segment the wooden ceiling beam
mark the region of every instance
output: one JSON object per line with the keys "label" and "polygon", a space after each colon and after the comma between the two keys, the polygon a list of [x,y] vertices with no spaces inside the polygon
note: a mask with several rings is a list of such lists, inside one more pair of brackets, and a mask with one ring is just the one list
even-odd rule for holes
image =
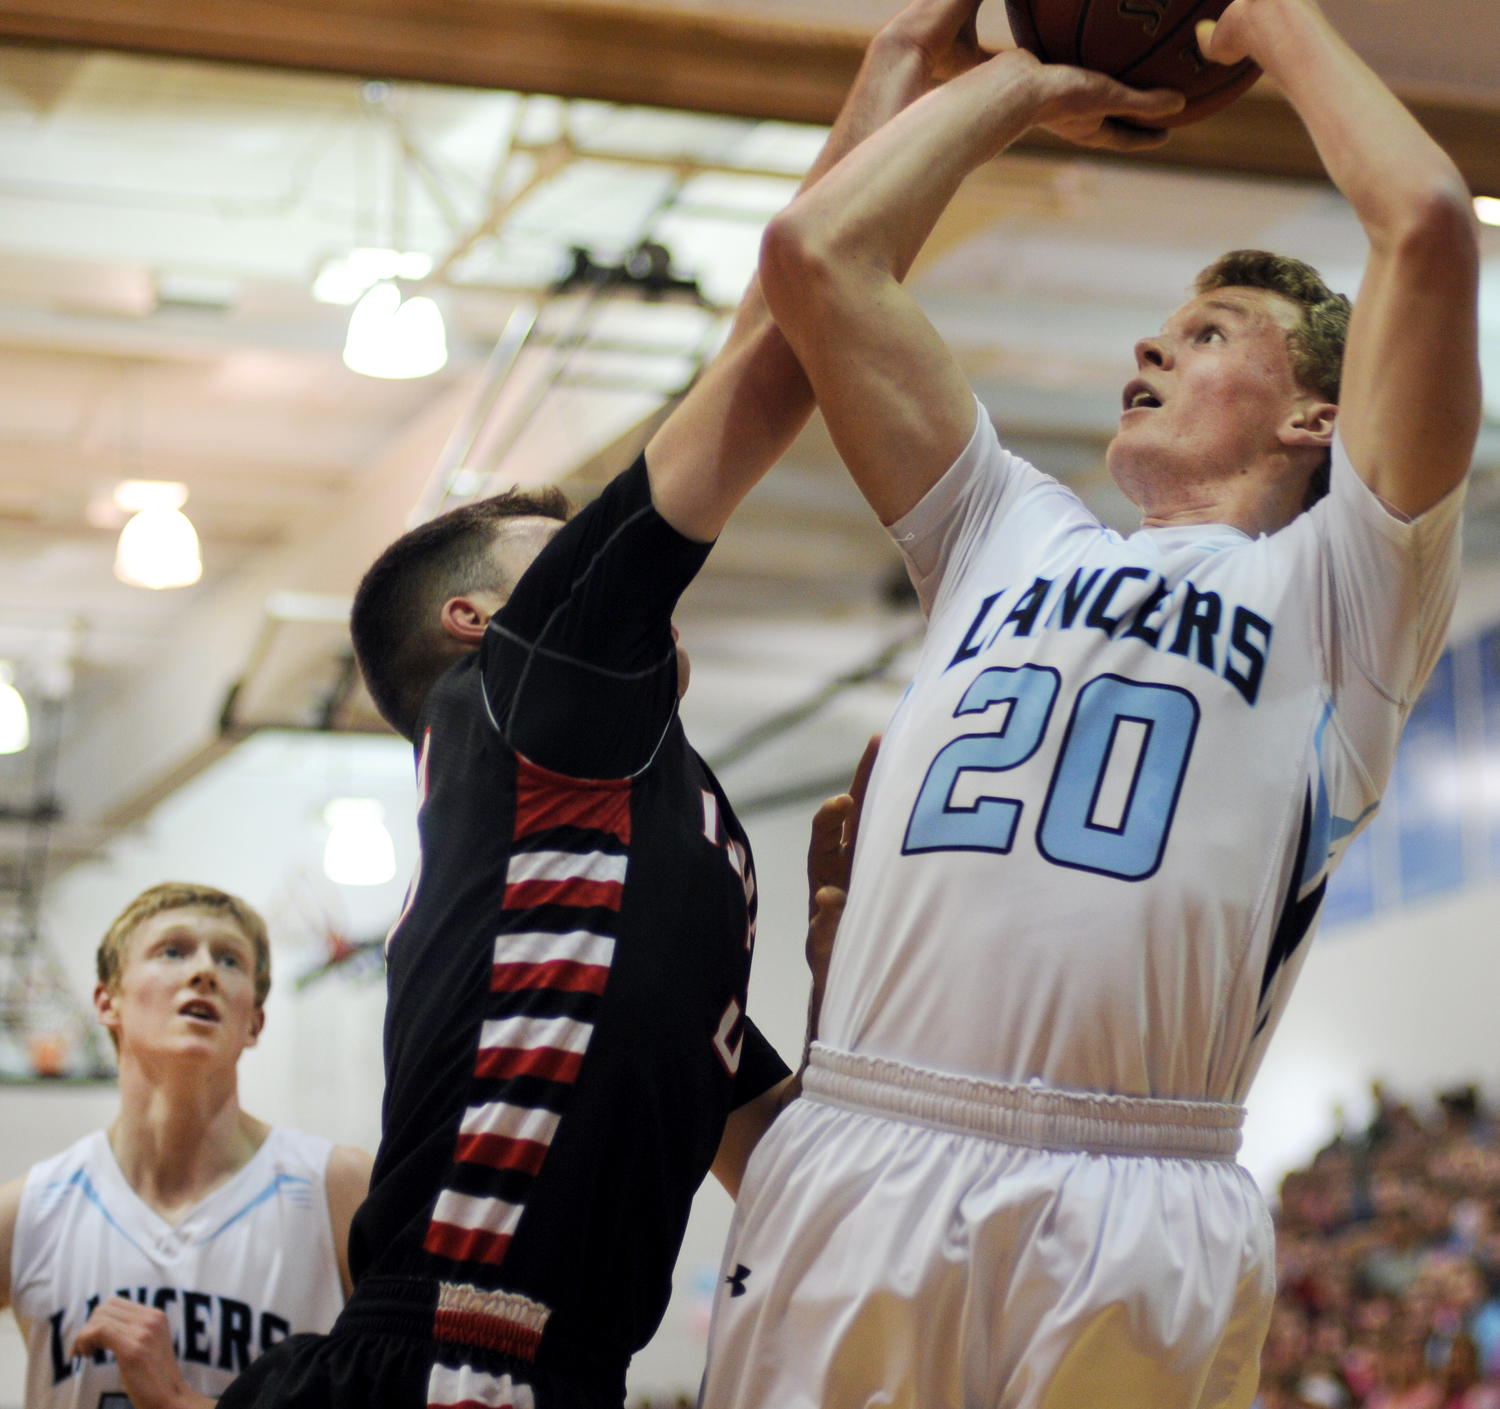
{"label": "wooden ceiling beam", "polygon": [[[400,79],[517,90],[801,122],[831,122],[858,67],[867,35],[856,26],[792,23],[746,8],[713,11],[626,0],[0,0],[0,39],[118,49]],[[1129,160],[1254,175],[1322,180],[1322,167],[1299,121],[1282,98],[1257,90],[1221,114],[1175,134],[1167,147]],[[1455,158],[1476,193],[1500,196],[1500,106],[1406,94],[1409,107]],[[1039,133],[1022,141],[1025,149],[1057,152],[1077,150]]]}

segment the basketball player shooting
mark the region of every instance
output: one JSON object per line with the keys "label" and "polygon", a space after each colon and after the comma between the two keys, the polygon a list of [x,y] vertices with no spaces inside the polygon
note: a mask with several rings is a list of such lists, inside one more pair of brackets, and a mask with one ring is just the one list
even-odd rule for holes
{"label": "basketball player shooting", "polygon": [[905,555],[931,624],[913,686],[891,720],[872,779],[853,880],[802,1099],[768,1133],[748,1166],[717,1300],[704,1403],[711,1409],[842,1409],[875,1404],[1136,1409],[1250,1405],[1273,1291],[1273,1230],[1255,1184],[1235,1163],[1244,1099],[1298,971],[1331,868],[1379,804],[1404,721],[1441,649],[1456,587],[1463,487],[1478,428],[1477,241],[1468,192],[1451,162],[1307,0],[1237,0],[1197,35],[1206,59],[1226,67],[1250,56],[1282,87],[1369,235],[1369,260],[1353,311],[1306,264],[1262,252],[1232,252],[1203,272],[1191,300],[1139,344],[1107,465],[1144,520],[1129,538],[1102,527],[1071,492],[1002,448],[958,366],[901,281],[962,178],[1035,124],[1093,146],[1135,145],[1181,101],[1017,52],[977,53],[970,1],[946,6],[950,63],[969,70],[904,111],[770,224],[761,255],[764,296],[807,372],[841,457]]}

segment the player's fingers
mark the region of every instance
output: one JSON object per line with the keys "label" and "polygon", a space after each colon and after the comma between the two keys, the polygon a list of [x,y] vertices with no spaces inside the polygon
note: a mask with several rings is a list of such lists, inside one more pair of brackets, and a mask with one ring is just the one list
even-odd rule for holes
{"label": "player's fingers", "polygon": [[816,984],[821,984],[826,977],[828,965],[846,902],[846,892],[830,885],[819,890],[814,900],[814,913],[809,925],[806,946],[806,958]]}
{"label": "player's fingers", "polygon": [[1097,133],[1086,144],[1110,150],[1125,151],[1145,150],[1163,146],[1171,134],[1166,130],[1135,126],[1130,123],[1109,119],[1104,122]]}
{"label": "player's fingers", "polygon": [[1139,123],[1143,127],[1148,127],[1152,119],[1159,120],[1179,113],[1185,105],[1185,96],[1179,91],[1167,88],[1137,89],[1110,79],[1111,92],[1109,96],[1107,110],[1111,115]]}
{"label": "player's fingers", "polygon": [[1226,66],[1235,64],[1248,56],[1243,50],[1230,42],[1230,30],[1233,26],[1227,28],[1212,19],[1199,21],[1195,27],[1195,34],[1200,52],[1209,62]]}
{"label": "player's fingers", "polygon": [[831,916],[836,922],[847,900],[847,892],[840,887],[832,886],[821,887],[814,897],[815,916],[820,919]]}
{"label": "player's fingers", "polygon": [[844,823],[855,802],[849,794],[844,793],[826,799],[819,807],[812,820],[809,842],[809,859],[831,851],[836,852],[842,839]]}
{"label": "player's fingers", "polygon": [[846,793],[827,800],[820,806],[812,822],[807,861],[809,892],[809,916],[816,909],[813,897],[821,887],[843,884],[847,866],[843,851],[843,842],[846,820],[854,806],[852,798]]}
{"label": "player's fingers", "polygon": [[842,837],[842,830],[846,815],[853,805],[853,799],[847,794],[840,794],[825,800],[819,807],[812,820],[809,843],[809,857],[822,854],[830,850],[836,851]]}
{"label": "player's fingers", "polygon": [[102,1306],[95,1311],[74,1339],[72,1353],[75,1357],[87,1355],[99,1350],[109,1350],[114,1348],[118,1329]]}
{"label": "player's fingers", "polygon": [[876,734],[869,739],[856,769],[850,792],[852,807],[846,823],[843,841],[848,861],[852,859],[866,793],[870,776],[877,758],[883,735]]}
{"label": "player's fingers", "polygon": [[877,733],[868,740],[855,771],[849,794],[857,809],[862,806],[870,775],[876,760],[883,735]]}

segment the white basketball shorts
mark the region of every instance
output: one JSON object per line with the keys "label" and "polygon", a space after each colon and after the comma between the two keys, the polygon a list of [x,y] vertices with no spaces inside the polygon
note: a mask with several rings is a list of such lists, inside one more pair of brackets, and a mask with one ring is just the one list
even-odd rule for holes
{"label": "white basketball shorts", "polygon": [[1099,1096],[978,1081],[815,1046],[801,1098],[780,1116],[760,1143],[746,1172],[716,1297],[703,1409],[1204,1409],[1251,1404],[1274,1290],[1274,1235],[1265,1205],[1250,1176],[1233,1162],[1244,1112],[1230,1105]]}

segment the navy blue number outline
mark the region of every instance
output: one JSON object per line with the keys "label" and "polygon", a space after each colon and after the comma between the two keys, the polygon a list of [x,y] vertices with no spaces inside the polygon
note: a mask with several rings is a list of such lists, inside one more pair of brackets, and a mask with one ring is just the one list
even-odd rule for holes
{"label": "navy blue number outline", "polygon": [[[1160,867],[1175,817],[1175,811],[1192,755],[1202,710],[1192,692],[1181,687],[1160,683],[1131,680],[1110,672],[1104,672],[1088,680],[1078,691],[1039,816],[1035,836],[1038,851],[1050,864],[1106,876],[1130,883],[1143,881],[1153,876]],[[1152,867],[1138,875],[1128,876],[1115,871],[1055,857],[1044,846],[1042,835],[1076,722],[1081,701],[1088,688],[1104,678],[1135,688],[1159,690],[1180,694],[1188,700],[1192,709],[1192,722],[1177,779],[1161,830],[1161,837]],[[1132,801],[1141,766],[1138,762],[1136,778],[1132,780]],[[1149,736],[1142,750],[1142,764]],[[1095,828],[1101,831],[1115,831],[1108,828]]]}
{"label": "navy blue number outline", "polygon": [[[1024,803],[1021,799],[997,797],[976,797],[973,807],[955,808],[947,806],[959,774],[951,781],[944,802],[943,812],[977,814],[980,801],[1011,802],[1017,807],[1010,843],[1003,847],[978,845],[911,846],[912,824],[933,773],[947,752],[961,743],[974,739],[1003,737],[1011,721],[1008,715],[1005,727],[1000,730],[958,736],[944,745],[932,759],[915,799],[903,836],[902,855],[928,854],[938,851],[959,851],[1010,854],[1019,832]],[[986,667],[970,682],[952,716],[957,719],[964,713],[979,713],[1002,701],[993,701],[981,708],[963,709],[963,701],[986,674],[1029,671],[1053,676],[1053,689],[1033,745],[1021,758],[1003,768],[995,769],[967,768],[959,771],[1002,773],[1021,766],[1033,757],[1046,737],[1057,698],[1061,691],[1061,674],[1053,667],[1024,663],[1014,667]]]}

